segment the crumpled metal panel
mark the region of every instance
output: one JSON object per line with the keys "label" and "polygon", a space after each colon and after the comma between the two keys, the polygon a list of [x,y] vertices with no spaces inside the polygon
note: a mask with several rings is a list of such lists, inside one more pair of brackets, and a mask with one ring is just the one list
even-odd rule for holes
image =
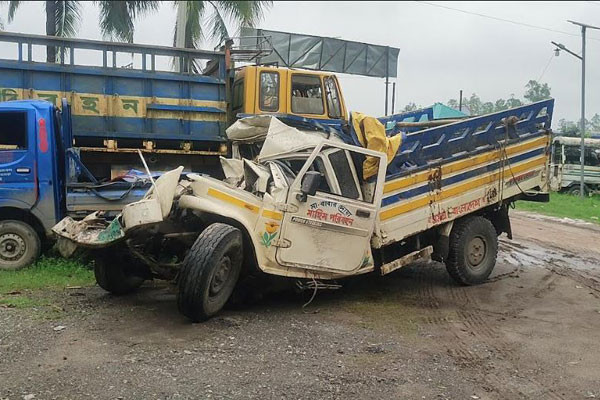
{"label": "crumpled metal panel", "polygon": [[362,75],[374,77],[388,77],[392,78],[397,76],[397,60],[400,49],[396,48],[330,38],[250,28],[242,28],[241,33],[240,45],[247,48],[264,46],[265,42],[272,46],[272,51],[269,55],[258,58],[256,63],[263,64],[275,63],[281,67],[296,68]]}

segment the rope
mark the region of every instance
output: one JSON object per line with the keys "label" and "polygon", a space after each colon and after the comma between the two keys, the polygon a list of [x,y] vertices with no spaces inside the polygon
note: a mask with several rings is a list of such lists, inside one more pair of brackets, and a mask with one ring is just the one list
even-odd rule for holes
{"label": "rope", "polygon": [[528,193],[521,188],[512,170],[512,167],[506,151],[506,147],[509,139],[508,130],[510,123],[511,122],[507,119],[505,123],[505,139],[503,144],[500,144],[501,158],[502,165],[501,170],[501,176],[500,180],[501,184],[500,204],[502,203],[503,197],[504,185],[504,181],[505,173],[504,175],[505,166],[508,165],[508,168],[511,174],[512,179],[519,190],[523,195],[531,197],[535,197],[539,192]]}
{"label": "rope", "polygon": [[[304,303],[302,307],[303,314],[308,312],[304,309],[309,305],[310,305],[316,296],[318,289],[318,285],[314,277],[312,277],[312,279],[314,286],[314,290],[312,295],[308,302]],[[313,313],[317,313],[319,312],[318,308],[317,310],[313,311]]]}

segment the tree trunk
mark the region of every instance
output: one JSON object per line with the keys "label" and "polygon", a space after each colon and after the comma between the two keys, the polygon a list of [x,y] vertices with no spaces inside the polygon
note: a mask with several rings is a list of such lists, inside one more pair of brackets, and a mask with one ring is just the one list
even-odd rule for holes
{"label": "tree trunk", "polygon": [[[56,36],[56,0],[52,0],[50,1],[45,1],[46,11],[46,35],[51,36]],[[47,46],[47,62],[56,62],[56,46]]]}
{"label": "tree trunk", "polygon": [[[188,7],[186,1],[180,1],[177,6],[177,11],[176,20],[177,28],[175,40],[175,48],[186,48],[186,37],[188,18]],[[177,72],[188,72],[188,68],[187,61],[185,57],[176,57],[175,70]]]}

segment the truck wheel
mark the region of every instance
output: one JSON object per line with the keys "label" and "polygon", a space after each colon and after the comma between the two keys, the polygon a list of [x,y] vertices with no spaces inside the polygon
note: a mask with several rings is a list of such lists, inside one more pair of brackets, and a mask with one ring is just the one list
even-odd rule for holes
{"label": "truck wheel", "polygon": [[199,236],[188,252],[183,262],[179,275],[178,285],[179,289],[177,300],[179,311],[187,317],[196,322],[206,320],[219,312],[232,294],[241,270],[243,255],[243,244],[241,231],[229,225],[221,223],[214,223],[207,227]]}
{"label": "truck wheel", "polygon": [[6,220],[0,222],[0,270],[16,270],[27,266],[34,262],[39,256],[41,251],[41,243],[40,238],[33,228],[29,225],[21,221],[15,220]]}
{"label": "truck wheel", "polygon": [[451,277],[457,282],[463,285],[474,285],[484,282],[490,275],[495,265],[498,247],[496,230],[491,222],[483,217],[476,216],[474,217],[467,217],[455,222],[450,235],[449,252],[446,262],[446,268]]}
{"label": "truck wheel", "polygon": [[[571,186],[568,190],[568,194],[575,196],[580,196],[580,192],[581,192],[580,188],[580,184],[578,184]],[[584,186],[584,196],[586,196],[588,192],[587,188],[588,187]]]}
{"label": "truck wheel", "polygon": [[130,256],[124,252],[117,251],[113,252],[104,251],[96,253],[94,259],[94,272],[96,280],[99,286],[110,293],[117,295],[123,295],[133,292],[141,286],[145,279],[141,276],[140,272],[144,267]]}

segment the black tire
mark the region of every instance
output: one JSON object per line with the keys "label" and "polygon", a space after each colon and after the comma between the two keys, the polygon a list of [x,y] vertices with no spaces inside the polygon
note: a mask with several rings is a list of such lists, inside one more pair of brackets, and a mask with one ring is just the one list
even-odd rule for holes
{"label": "black tire", "polygon": [[[574,196],[580,196],[580,184],[577,184],[570,186],[567,193]],[[587,196],[588,192],[588,190],[586,186],[584,186],[584,196]]]}
{"label": "black tire", "polygon": [[145,280],[142,272],[145,268],[141,263],[134,259],[124,251],[120,250],[115,251],[114,249],[111,251],[102,251],[94,253],[94,272],[96,280],[99,286],[110,293],[117,295],[124,295],[132,292],[139,288]]}
{"label": "black tire", "polygon": [[493,225],[489,220],[479,216],[466,217],[455,222],[450,235],[449,252],[446,262],[446,268],[451,277],[458,283],[464,285],[473,285],[482,283],[489,277],[495,265],[497,256],[498,246],[497,233]]}
{"label": "black tire", "polygon": [[221,223],[215,223],[208,226],[198,237],[186,255],[179,275],[177,303],[179,311],[194,322],[204,321],[218,313],[223,307],[233,292],[241,271],[243,256],[243,241],[241,231],[232,226]]}
{"label": "black tire", "polygon": [[31,264],[39,257],[41,250],[41,242],[40,238],[34,229],[29,225],[24,222],[16,220],[5,220],[0,222],[0,270],[17,270],[25,267]]}

